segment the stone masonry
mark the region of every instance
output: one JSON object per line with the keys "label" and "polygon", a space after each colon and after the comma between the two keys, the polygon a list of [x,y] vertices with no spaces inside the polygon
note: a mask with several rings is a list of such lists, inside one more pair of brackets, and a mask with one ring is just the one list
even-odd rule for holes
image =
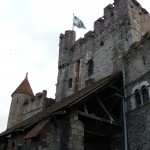
{"label": "stone masonry", "polygon": [[[26,77],[22,84],[18,87],[12,95],[12,100],[8,122],[8,130],[0,135],[0,150],[6,147],[11,150],[18,148],[26,150],[29,149],[50,150],[95,150],[100,149],[104,150],[108,149],[117,150],[122,150],[124,146],[128,150],[150,150],[150,50],[150,14],[135,0],[114,0],[114,3],[109,5],[104,8],[104,16],[98,19],[94,23],[94,30],[86,33],[83,38],[76,40],[76,32],[68,30],[63,34],[60,34],[59,51],[58,76],[56,90],[56,103],[47,109],[55,101],[46,97],[47,93],[45,90],[34,95]],[[102,125],[103,119],[112,127],[111,113],[120,115],[118,118],[121,123],[116,133],[111,132],[111,135],[97,133],[96,131],[101,132],[107,125]],[[98,80],[107,82],[89,91],[84,90],[89,86],[100,82]],[[104,80],[111,76],[117,75],[119,71],[121,78],[113,77],[118,81],[109,83]],[[121,99],[115,110],[107,110],[107,107],[111,108],[113,101],[116,101]],[[93,130],[94,121],[100,121],[96,123],[98,130]],[[48,120],[43,127],[40,126],[44,120]],[[91,145],[91,133],[87,131],[91,131],[94,138]],[[17,128],[12,128],[18,123],[20,123]],[[96,108],[98,101],[101,105]],[[105,128],[113,130],[117,128]],[[78,98],[76,92],[80,93]],[[114,95],[120,97],[115,99]],[[125,114],[123,109],[125,103]],[[105,89],[100,92],[100,88]],[[102,114],[107,112],[106,116]],[[100,100],[102,94],[102,101]],[[122,116],[123,113],[126,117]]]}
{"label": "stone masonry", "polygon": [[27,76],[12,95],[12,100],[9,115],[8,121],[7,128],[9,128],[13,126],[18,123],[22,122],[23,120],[27,119],[32,116],[43,110],[48,106],[54,103],[54,100],[50,98],[47,98],[47,91],[45,90],[34,95],[31,88],[27,78]]}
{"label": "stone masonry", "polygon": [[[64,98],[70,95],[83,88],[91,82],[95,82],[105,77],[122,69],[122,61],[121,57],[124,52],[128,51],[129,47],[136,41],[139,41],[141,36],[147,32],[150,27],[150,18],[148,12],[143,8],[141,6],[137,1],[133,0],[115,0],[114,4],[110,4],[104,8],[104,16],[95,21],[94,26],[94,30],[89,32],[84,35],[84,38],[81,38],[75,41],[75,31],[67,31],[63,34],[60,35],[59,62],[59,68],[57,85],[56,90],[56,100],[59,101]],[[89,60],[93,60],[93,74],[90,76],[87,75],[87,66]],[[72,79],[72,87],[68,89],[68,83],[69,79]]]}

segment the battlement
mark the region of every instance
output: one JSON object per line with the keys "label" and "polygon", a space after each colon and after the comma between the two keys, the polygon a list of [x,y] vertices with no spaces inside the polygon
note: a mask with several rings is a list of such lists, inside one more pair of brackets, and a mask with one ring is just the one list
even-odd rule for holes
{"label": "battlement", "polygon": [[[135,8],[133,7],[136,6],[136,8],[140,8],[138,9],[144,14],[149,15],[149,12],[144,8],[143,8],[139,2],[135,0],[132,0],[132,2],[134,5],[134,6],[132,5],[131,4],[131,8]],[[140,15],[142,15],[141,13]]]}
{"label": "battlement", "polygon": [[[136,41],[139,41],[140,37],[144,35],[150,28],[150,17],[148,12],[135,0],[114,0],[114,3],[108,5],[104,8],[104,12],[103,16],[99,18],[94,22],[94,26],[93,30],[91,30],[84,34],[84,37],[80,38],[75,41],[75,31],[67,30],[64,34],[60,34],[59,55],[59,62],[58,69],[59,67],[58,77],[58,81],[56,93],[56,98],[59,100],[69,95],[74,93],[74,86],[76,86],[76,78],[78,74],[80,83],[77,83],[80,89],[84,88],[86,85],[85,81],[87,77],[88,73],[87,74],[88,68],[88,60],[93,59],[93,66],[95,70],[91,78],[95,79],[95,81],[100,79],[105,76],[117,71],[120,69],[120,60],[118,58],[126,51],[130,50],[130,46]],[[68,89],[67,85],[70,78],[72,79],[72,88]],[[79,59],[81,62],[77,63]],[[81,65],[79,70],[79,64]]]}
{"label": "battlement", "polygon": [[60,34],[60,39],[59,46],[63,49],[70,49],[73,44],[74,44],[75,40],[75,32],[70,30],[65,31],[65,34],[60,33],[62,34]]}
{"label": "battlement", "polygon": [[109,19],[114,16],[114,5],[112,4],[107,5],[104,9],[104,19],[107,19],[105,20]]}
{"label": "battlement", "polygon": [[[135,12],[139,11],[138,15],[149,15],[148,11],[141,6],[136,0],[114,0],[114,3],[112,4],[107,5],[104,9],[104,13],[103,17],[98,18],[94,23],[94,30],[92,31],[88,31],[84,36],[84,38],[79,38],[76,42],[75,39],[75,32],[74,35],[72,33],[75,31],[65,31],[65,34],[60,34],[60,50],[63,49],[68,49],[72,48],[73,49],[75,47],[83,44],[90,39],[95,37],[102,32],[106,32],[110,26],[116,23],[127,21],[130,22],[129,17],[129,15],[127,19],[127,16],[126,11],[130,11],[133,9],[137,10]],[[125,11],[122,11],[123,10]],[[68,40],[70,41],[67,41]]]}
{"label": "battlement", "polygon": [[39,92],[33,96],[29,99],[25,99],[23,105],[23,111],[24,109],[23,116],[23,120],[24,120],[30,117],[38,112],[39,112],[45,109],[49,106],[53,104],[55,101],[53,99],[49,98],[47,98],[47,91],[45,90],[41,91],[43,92]]}
{"label": "battlement", "polygon": [[68,30],[64,32],[66,33],[64,34],[60,34],[59,49],[59,63],[58,67],[60,68],[60,66],[64,66],[64,65],[68,64],[68,59],[65,59],[69,57],[68,54],[69,56],[69,50],[73,45],[75,42],[75,31]]}

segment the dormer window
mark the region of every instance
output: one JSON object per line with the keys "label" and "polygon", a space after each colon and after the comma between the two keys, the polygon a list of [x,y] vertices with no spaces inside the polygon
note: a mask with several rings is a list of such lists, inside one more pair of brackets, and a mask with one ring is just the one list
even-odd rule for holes
{"label": "dormer window", "polygon": [[88,72],[87,73],[89,74],[87,74],[89,78],[92,74],[93,76],[93,68],[94,64],[93,66],[93,61],[94,60],[90,59],[87,64],[87,68],[88,66],[87,70]]}
{"label": "dormer window", "polygon": [[71,77],[68,81],[68,89],[71,88],[72,88],[72,83],[73,81]]}

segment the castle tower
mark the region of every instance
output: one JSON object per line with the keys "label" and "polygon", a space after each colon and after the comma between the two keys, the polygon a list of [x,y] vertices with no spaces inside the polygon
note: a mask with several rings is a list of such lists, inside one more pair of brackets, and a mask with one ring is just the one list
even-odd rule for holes
{"label": "castle tower", "polygon": [[75,31],[67,31],[63,34],[60,35],[59,54],[59,67],[57,84],[56,91],[56,100],[59,101],[68,96],[85,87],[93,82],[95,82],[109,75],[117,72],[122,70],[122,57],[125,51],[129,51],[130,46],[136,41],[139,41],[141,37],[150,29],[150,17],[148,12],[135,0],[114,0],[115,3],[107,5],[104,9],[104,13],[103,17],[98,18],[94,23],[94,27],[93,31],[90,31],[85,34],[84,37],[79,39],[75,41]]}
{"label": "castle tower", "polygon": [[56,96],[56,100],[59,101],[61,96],[61,98],[63,98],[67,95],[65,95],[66,87],[66,81],[68,73],[69,68],[68,68],[71,57],[70,56],[70,50],[73,45],[74,45],[76,36],[75,33],[75,31],[67,30],[69,31],[65,31],[65,34],[61,34],[60,36],[59,47],[59,57],[58,70],[59,68],[58,74],[57,85],[56,90],[57,88],[56,92],[57,90]]}
{"label": "castle tower", "polygon": [[24,80],[22,82],[12,94],[11,97],[12,95],[12,100],[10,109],[8,121],[7,128],[9,128],[18,123],[22,121],[23,105],[26,101],[27,100],[34,96],[32,89],[28,80],[28,73],[27,73]]}

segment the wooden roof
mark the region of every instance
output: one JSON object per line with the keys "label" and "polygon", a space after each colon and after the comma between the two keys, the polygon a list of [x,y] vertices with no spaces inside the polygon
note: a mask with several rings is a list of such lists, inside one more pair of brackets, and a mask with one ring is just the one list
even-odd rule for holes
{"label": "wooden roof", "polygon": [[23,138],[26,139],[33,138],[38,136],[42,130],[46,125],[49,121],[49,119],[45,119],[47,120],[44,120],[39,123]]}
{"label": "wooden roof", "polygon": [[106,77],[102,79],[97,82],[93,83],[91,86],[87,86],[87,87],[65,98],[60,101],[55,103],[49,107],[45,110],[41,112],[40,112],[33,116],[21,122],[10,128],[9,128],[4,132],[0,134],[0,138],[1,137],[15,131],[16,130],[20,129],[35,123],[44,119],[47,117],[48,117],[61,110],[67,110],[68,107],[73,105],[73,104],[78,102],[82,100],[88,96],[95,91],[105,86],[112,81],[118,77],[120,77],[120,72]]}

